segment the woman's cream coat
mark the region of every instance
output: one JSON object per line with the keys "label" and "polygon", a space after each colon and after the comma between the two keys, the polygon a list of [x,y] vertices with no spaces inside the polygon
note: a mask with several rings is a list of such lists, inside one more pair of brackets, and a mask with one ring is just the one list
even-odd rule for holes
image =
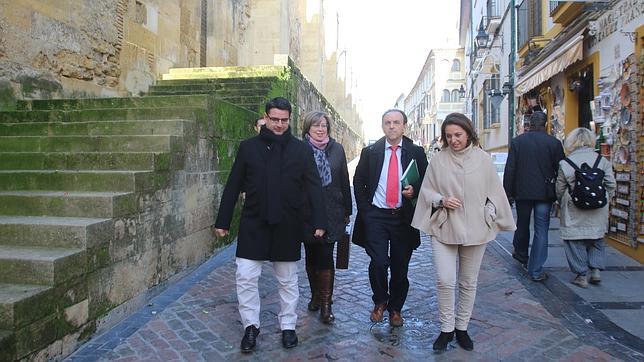
{"label": "woman's cream coat", "polygon": [[[576,207],[573,203],[569,192],[567,189],[568,185],[574,185],[575,181],[575,171],[566,161],[562,160],[559,164],[558,176],[556,186],[556,190],[561,209],[560,223],[561,239],[566,240],[599,239],[604,237],[604,235],[608,230],[609,212],[609,208],[608,204],[602,208],[590,210],[583,210]],[[608,194],[608,201],[613,196],[616,188],[616,183],[611,162],[603,158],[597,166],[605,172],[604,181],[604,186]],[[576,150],[569,154],[568,158],[572,160],[578,166],[585,163],[592,167],[597,157],[599,155],[590,148],[585,147]]]}
{"label": "woman's cream coat", "polygon": [[[455,152],[448,148],[441,151],[432,158],[422,184],[413,220],[411,225],[445,244],[476,245],[484,244],[494,239],[498,231],[512,231],[516,229],[510,206],[498,175],[489,154],[478,147],[470,146],[461,151]],[[432,206],[437,207],[443,196],[455,197],[462,201],[463,206],[453,210],[441,207],[432,215]]]}

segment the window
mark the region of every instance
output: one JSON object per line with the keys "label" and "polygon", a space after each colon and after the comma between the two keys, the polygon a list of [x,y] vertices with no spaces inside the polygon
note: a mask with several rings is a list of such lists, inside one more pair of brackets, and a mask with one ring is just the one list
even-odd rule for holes
{"label": "window", "polygon": [[442,95],[441,102],[450,102],[450,91],[446,89],[445,88],[442,92]]}
{"label": "window", "polygon": [[458,59],[454,59],[452,63],[451,71],[454,72],[460,72],[461,65],[459,60]]}
{"label": "window", "polygon": [[460,98],[459,91],[458,89],[453,89],[451,93],[451,102],[458,103]]}
{"label": "window", "polygon": [[498,74],[494,74],[490,79],[484,81],[484,86],[483,115],[483,125],[484,129],[491,128],[491,125],[498,123],[500,123],[500,107],[493,105],[490,95],[488,94],[490,90],[494,89],[499,90],[500,88],[500,79]]}

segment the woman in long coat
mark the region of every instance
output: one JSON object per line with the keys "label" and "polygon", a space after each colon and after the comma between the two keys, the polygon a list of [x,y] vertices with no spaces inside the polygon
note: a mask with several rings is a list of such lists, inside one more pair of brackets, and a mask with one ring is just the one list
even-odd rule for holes
{"label": "woman in long coat", "polygon": [[330,137],[332,126],[331,118],[327,113],[319,111],[312,111],[303,116],[302,122],[303,128],[302,136],[312,149],[323,189],[323,193],[328,221],[327,236],[322,240],[305,240],[306,266],[312,297],[308,307],[310,311],[320,310],[320,317],[323,323],[328,324],[335,320],[331,307],[334,282],[334,275],[333,252],[335,243],[344,236],[346,225],[352,212],[352,203],[348,172],[345,152],[342,146]]}
{"label": "woman in long coat", "polygon": [[[444,351],[455,334],[458,345],[467,350],[473,350],[473,343],[466,330],[472,313],[481,263],[487,243],[495,238],[497,231],[510,231],[516,229],[510,206],[490,155],[479,147],[477,137],[470,120],[461,113],[451,113],[445,119],[441,128],[441,138],[444,142],[443,149],[432,158],[422,184],[412,226],[432,236],[433,257],[437,274],[438,301],[441,332],[432,347],[436,352]],[[454,310],[456,285],[458,285],[459,296],[456,314]]]}
{"label": "woman in long coat", "polygon": [[[571,283],[583,288],[588,288],[588,272],[590,268],[590,283],[597,284],[601,281],[600,270],[604,268],[605,248],[603,238],[608,228],[608,203],[603,207],[598,209],[584,210],[577,207],[573,204],[569,190],[574,188],[575,182],[575,169],[563,159],[559,164],[559,169],[556,187],[557,196],[561,207],[560,226],[561,236],[564,241],[564,248],[571,271],[577,275]],[[585,163],[591,167],[600,156],[594,151],[595,137],[591,130],[584,128],[577,128],[570,132],[563,145],[568,153],[567,158],[579,167]],[[603,183],[608,197],[612,196],[616,187],[616,183],[611,163],[602,157],[598,166],[604,173]]]}

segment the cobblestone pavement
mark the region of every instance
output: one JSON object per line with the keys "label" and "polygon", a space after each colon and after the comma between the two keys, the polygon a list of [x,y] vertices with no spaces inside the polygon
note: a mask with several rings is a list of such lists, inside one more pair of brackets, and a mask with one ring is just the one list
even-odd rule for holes
{"label": "cobblestone pavement", "polygon": [[432,352],[432,344],[439,331],[435,280],[429,240],[425,240],[414,253],[410,267],[410,291],[403,313],[405,324],[400,328],[390,328],[386,320],[375,324],[368,321],[372,304],[367,272],[368,258],[362,248],[352,246],[349,270],[337,270],[334,300],[335,325],[327,326],[319,322],[317,313],[307,312],[306,305],[310,294],[303,263],[299,263],[300,296],[297,331],[300,343],[295,349],[283,350],[277,316],[279,305],[276,283],[269,262],[264,265],[260,283],[262,305],[261,326],[257,351],[249,356],[238,352],[243,330],[237,310],[235,287],[234,246],[230,247],[152,300],[150,304],[101,336],[95,337],[69,358],[70,361],[100,360],[133,361],[312,360],[316,361],[333,360],[383,361],[394,360],[610,360],[642,360],[642,351],[625,348],[600,331],[588,332],[596,327],[586,325],[578,314],[558,304],[555,297],[540,283],[528,282],[501,253],[500,243],[491,242],[484,257],[475,307],[469,329],[475,343],[474,352],[467,352],[452,342],[447,352],[437,355]]}

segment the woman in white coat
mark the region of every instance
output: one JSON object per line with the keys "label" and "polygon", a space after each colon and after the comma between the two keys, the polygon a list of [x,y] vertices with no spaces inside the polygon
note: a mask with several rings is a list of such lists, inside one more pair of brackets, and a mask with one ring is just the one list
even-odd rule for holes
{"label": "woman in white coat", "polygon": [[[497,231],[510,231],[516,229],[510,206],[490,155],[479,147],[478,139],[470,121],[464,114],[452,113],[445,118],[441,128],[441,138],[444,142],[443,149],[432,158],[422,184],[412,226],[432,236],[433,256],[437,274],[438,301],[441,332],[432,347],[437,353],[446,350],[448,344],[455,336],[459,345],[466,350],[473,350],[473,342],[467,331],[474,303],[480,266],[487,243],[495,238]],[[456,284],[459,291],[459,302],[454,312]],[[459,269],[457,280],[457,264]]]}
{"label": "woman in white coat", "polygon": [[[590,283],[596,284],[600,283],[600,270],[604,268],[605,261],[605,248],[603,238],[608,229],[609,211],[607,202],[604,207],[593,209],[581,209],[575,206],[571,198],[570,192],[575,186],[575,170],[565,159],[559,162],[559,167],[556,190],[561,209],[560,222],[560,230],[567,259],[571,270],[576,276],[571,283],[583,288],[588,288],[588,272],[590,268]],[[594,150],[595,136],[593,132],[586,128],[576,128],[569,133],[564,142],[564,148],[568,154],[567,158],[580,168],[585,162],[589,167],[593,166],[599,156]],[[611,163],[607,160],[601,157],[597,167],[604,172],[603,185],[609,200],[616,188],[616,183]]]}

